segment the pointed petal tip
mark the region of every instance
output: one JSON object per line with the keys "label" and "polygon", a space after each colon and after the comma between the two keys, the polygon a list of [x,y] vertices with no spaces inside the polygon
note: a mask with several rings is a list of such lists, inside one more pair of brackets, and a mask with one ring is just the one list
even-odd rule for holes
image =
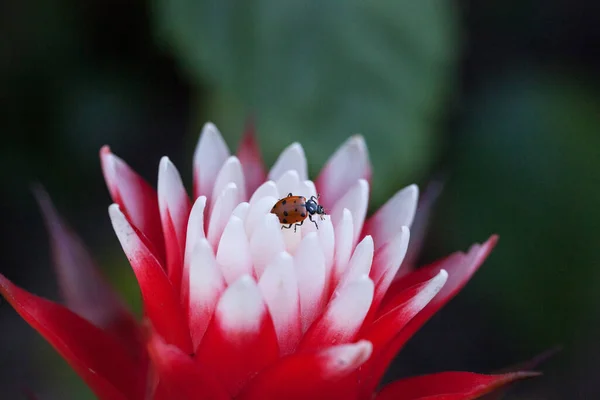
{"label": "pointed petal tip", "polygon": [[343,370],[347,368],[357,368],[370,358],[373,350],[373,346],[371,342],[367,340],[361,340],[354,343],[338,346],[332,349],[333,352],[337,353],[334,360],[338,365],[340,370]]}

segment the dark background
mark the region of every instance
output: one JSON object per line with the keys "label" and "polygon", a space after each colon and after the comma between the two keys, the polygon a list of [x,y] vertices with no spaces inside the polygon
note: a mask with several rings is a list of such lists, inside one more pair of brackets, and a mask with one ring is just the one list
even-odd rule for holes
{"label": "dark background", "polygon": [[[428,261],[499,232],[500,244],[464,292],[430,322],[401,353],[390,376],[460,369],[487,373],[526,359],[558,344],[564,350],[541,367],[546,376],[517,385],[509,399],[599,399],[600,244],[600,80],[600,2],[555,0],[497,1],[306,1],[302,2],[165,0],[145,1],[10,0],[0,3],[0,177],[2,184],[2,244],[0,272],[34,293],[58,300],[46,235],[29,184],[40,181],[49,191],[59,209],[87,242],[111,281],[138,311],[139,301],[135,281],[111,229],[106,210],[110,202],[101,174],[97,151],[105,143],[150,181],[155,183],[160,155],[169,155],[190,183],[192,152],[203,121],[213,120],[235,150],[246,116],[255,115],[262,149],[269,166],[283,147],[296,139],[304,145],[313,177],[331,152],[350,134],[364,134],[374,163],[373,209],[401,187],[416,181],[423,189],[432,177],[444,177],[445,185],[435,209],[422,260]],[[4,302],[0,306],[0,394],[7,399],[19,398],[22,386],[36,390],[44,399],[63,398],[68,387],[72,398],[92,398],[89,392],[61,358]]]}

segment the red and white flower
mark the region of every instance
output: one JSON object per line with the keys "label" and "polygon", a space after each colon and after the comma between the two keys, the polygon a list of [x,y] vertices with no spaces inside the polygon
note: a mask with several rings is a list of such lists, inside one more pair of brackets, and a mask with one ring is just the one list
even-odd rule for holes
{"label": "red and white flower", "polygon": [[[371,169],[364,139],[354,135],[331,157],[314,183],[308,179],[306,156],[297,142],[285,149],[269,172],[265,170],[252,130],[246,132],[237,156],[232,155],[216,127],[208,122],[203,129],[194,157],[193,202],[189,197],[176,168],[166,156],[160,161],[157,192],[106,146],[100,152],[105,179],[114,202],[108,209],[112,225],[137,278],[144,304],[144,322],[139,324],[101,278],[81,242],[60,219],[45,193],[37,191],[51,234],[59,279],[69,308],[32,295],[0,276],[0,291],[16,310],[55,347],[101,399],[446,399],[473,399],[509,382],[532,375],[520,372],[497,375],[481,375],[465,372],[450,372],[404,379],[380,389],[378,385],[391,360],[413,334],[464,286],[496,244],[496,236],[464,253],[456,253],[427,266],[397,275],[409,244],[409,230],[417,208],[418,188],[413,185],[401,190],[368,219],[367,214]],[[290,193],[307,197],[318,194],[329,215],[317,228],[308,222],[297,230],[281,229],[277,217],[269,212],[277,200]]]}

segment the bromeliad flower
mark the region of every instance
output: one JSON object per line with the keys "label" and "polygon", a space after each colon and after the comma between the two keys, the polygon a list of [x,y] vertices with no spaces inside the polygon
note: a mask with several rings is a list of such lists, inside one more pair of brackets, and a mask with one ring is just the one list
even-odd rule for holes
{"label": "bromeliad flower", "polygon": [[[404,379],[380,389],[378,385],[389,363],[409,338],[463,287],[496,244],[496,236],[464,253],[456,253],[432,264],[401,275],[397,274],[408,248],[410,227],[417,207],[418,188],[414,185],[401,190],[372,216],[366,219],[371,171],[365,144],[360,136],[351,137],[329,160],[315,182],[308,180],[306,157],[299,143],[287,147],[267,174],[251,129],[245,135],[237,156],[232,156],[216,127],[208,122],[203,129],[194,157],[194,202],[190,201],[176,168],[166,156],[160,161],[157,192],[106,146],[100,153],[104,175],[114,203],[108,208],[113,227],[138,280],[144,306],[144,323],[138,324],[98,274],[82,244],[58,217],[45,193],[37,191],[52,236],[55,259],[68,308],[30,294],[0,276],[0,290],[21,316],[48,340],[101,399],[447,399],[473,399],[511,381],[533,375],[520,372],[497,375],[481,375],[465,372],[450,372]],[[276,202],[290,193],[309,199],[317,194],[328,215],[317,224],[307,223],[295,229],[281,229],[279,216],[271,212]]]}

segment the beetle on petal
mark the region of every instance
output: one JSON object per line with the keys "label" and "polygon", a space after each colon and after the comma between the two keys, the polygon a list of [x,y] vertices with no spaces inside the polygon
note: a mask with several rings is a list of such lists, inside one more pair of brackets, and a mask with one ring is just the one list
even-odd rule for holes
{"label": "beetle on petal", "polygon": [[318,202],[319,196],[311,196],[308,201],[304,196],[294,196],[291,192],[284,198],[279,200],[273,207],[271,213],[276,214],[283,228],[289,229],[294,225],[294,232],[296,232],[298,226],[302,226],[307,217],[313,222],[318,230],[318,223],[312,218],[315,214],[320,216],[321,220],[323,220],[326,213],[323,207]]}

